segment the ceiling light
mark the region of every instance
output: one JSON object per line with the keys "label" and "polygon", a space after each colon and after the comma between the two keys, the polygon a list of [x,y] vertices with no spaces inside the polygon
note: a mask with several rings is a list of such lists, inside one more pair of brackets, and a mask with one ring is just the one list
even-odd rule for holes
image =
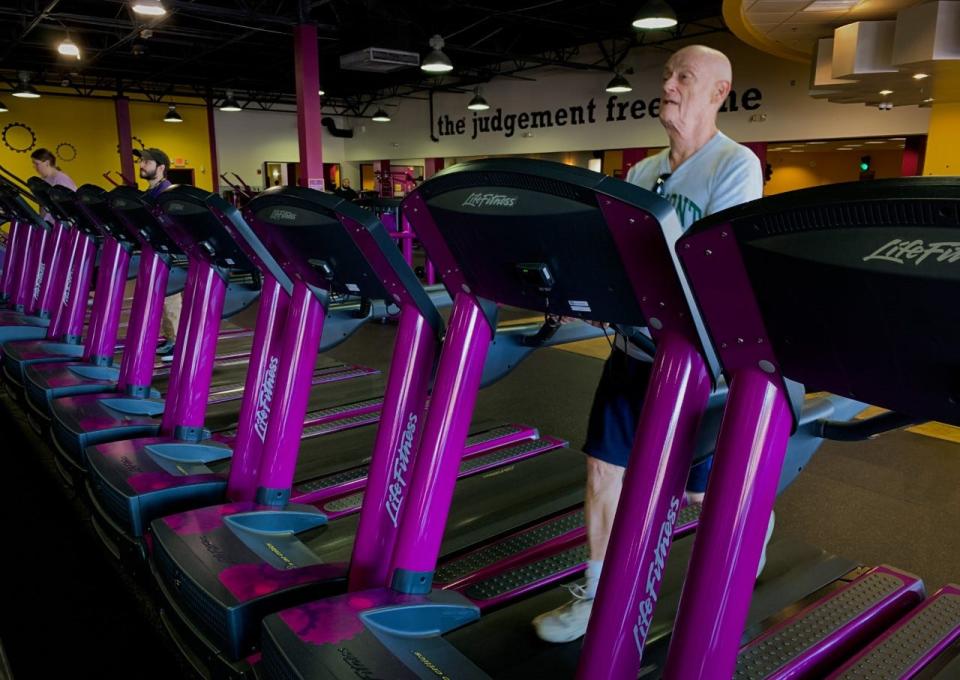
{"label": "ceiling light", "polygon": [[12,94],[14,97],[35,99],[41,96],[39,92],[29,83],[29,74],[25,72],[21,71],[18,75],[20,82],[13,90]]}
{"label": "ceiling light", "polygon": [[389,115],[383,108],[379,108],[374,114],[372,118],[373,122],[382,122],[384,123],[392,121]]}
{"label": "ceiling light", "polygon": [[809,12],[840,12],[850,10],[862,0],[816,0],[805,7],[802,11]]}
{"label": "ceiling light", "polygon": [[922,103],[931,103],[935,101],[935,99],[931,97],[930,97],[922,100]]}
{"label": "ceiling light", "polygon": [[324,96],[325,94],[324,90],[320,89],[318,91],[318,95],[320,96]]}
{"label": "ceiling light", "polygon": [[663,0],[647,0],[641,7],[632,23],[632,26],[639,29],[650,30],[670,28],[677,25],[677,18],[673,9]]}
{"label": "ceiling light", "polygon": [[226,112],[235,112],[242,111],[242,108],[234,97],[232,90],[226,90],[226,97],[220,106],[220,110]]}
{"label": "ceiling light", "polygon": [[884,89],[879,91],[879,94],[883,96],[887,96],[893,94],[893,91],[888,89]]}
{"label": "ceiling light", "polygon": [[183,121],[182,117],[177,111],[175,105],[169,105],[168,110],[163,119],[164,122],[173,123],[182,123]]}
{"label": "ceiling light", "polygon": [[827,142],[823,141],[809,141],[805,143],[808,145],[813,145],[824,144]]}
{"label": "ceiling light", "polygon": [[161,1],[162,0],[135,0],[132,5],[132,9],[135,13],[150,16],[158,17],[166,14],[166,10]]}
{"label": "ceiling light", "polygon": [[804,150],[802,149],[792,149],[788,152],[793,153],[804,153]]}
{"label": "ceiling light", "polygon": [[474,96],[466,107],[470,110],[477,111],[488,110],[490,106],[480,93],[479,89],[477,89]]}
{"label": "ceiling light", "polygon": [[835,150],[840,151],[851,151],[854,149],[847,147],[839,147]]}
{"label": "ceiling light", "polygon": [[929,77],[929,74],[923,73],[916,73],[911,77],[916,80],[921,80],[926,78]]}
{"label": "ceiling light", "polygon": [[0,113],[5,113],[9,111],[9,110],[6,106],[1,100],[0,103]]}
{"label": "ceiling light", "polygon": [[76,58],[78,61],[81,57],[79,48],[71,39],[68,35],[65,39],[60,42],[57,48],[59,54]]}
{"label": "ceiling light", "polygon": [[613,93],[626,93],[632,91],[632,87],[622,74],[615,74],[613,78],[609,82],[605,88],[606,92]]}
{"label": "ceiling light", "polygon": [[453,70],[453,66],[451,60],[442,50],[445,44],[441,35],[435,35],[430,39],[429,44],[432,50],[424,59],[420,66],[421,70],[431,73],[445,73]]}
{"label": "ceiling light", "polygon": [[883,144],[887,143],[888,140],[869,140],[864,143],[868,144]]}

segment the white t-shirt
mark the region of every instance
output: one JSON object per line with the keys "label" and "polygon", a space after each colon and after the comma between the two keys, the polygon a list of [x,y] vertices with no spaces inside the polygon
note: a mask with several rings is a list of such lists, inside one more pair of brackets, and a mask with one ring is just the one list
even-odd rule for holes
{"label": "white t-shirt", "polygon": [[[627,175],[626,181],[652,191],[659,177],[669,174],[663,185],[664,197],[672,203],[684,230],[703,217],[742,203],[762,198],[763,180],[759,159],[751,150],[719,132],[675,170],[671,171],[669,160],[669,148],[644,159],[632,167]],[[650,361],[649,357],[618,334],[614,345],[636,359]]]}
{"label": "white t-shirt", "polygon": [[628,172],[626,180],[647,190],[653,190],[659,176],[670,174],[664,183],[664,197],[673,204],[684,231],[703,217],[736,205],[761,198],[763,188],[763,179],[759,159],[750,149],[732,140],[720,131],[685,161],[673,172],[670,167],[668,148],[637,163]]}

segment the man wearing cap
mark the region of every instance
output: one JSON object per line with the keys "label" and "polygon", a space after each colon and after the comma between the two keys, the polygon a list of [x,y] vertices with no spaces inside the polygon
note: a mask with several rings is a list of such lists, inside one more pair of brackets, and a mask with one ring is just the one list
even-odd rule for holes
{"label": "man wearing cap", "polygon": [[[156,148],[148,148],[141,150],[134,150],[134,156],[139,159],[139,177],[147,181],[148,187],[145,193],[148,198],[153,199],[172,185],[166,176],[170,161],[166,153]],[[165,361],[172,359],[175,340],[180,318],[182,306],[182,295],[178,293],[165,298],[161,331],[165,340],[157,346],[157,352]]]}

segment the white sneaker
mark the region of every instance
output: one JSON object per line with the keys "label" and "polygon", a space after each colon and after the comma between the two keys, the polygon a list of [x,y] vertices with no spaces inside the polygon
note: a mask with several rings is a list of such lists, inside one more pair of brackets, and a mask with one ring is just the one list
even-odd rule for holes
{"label": "white sneaker", "polygon": [[572,600],[557,608],[536,617],[532,622],[538,636],[542,640],[553,643],[565,643],[573,641],[585,635],[594,600],[586,596],[586,590],[583,585],[575,584],[567,587],[573,596]]}
{"label": "white sneaker", "polygon": [[768,527],[760,560],[757,571],[757,577],[758,579],[765,567],[766,563],[766,556],[767,546],[769,543],[773,534],[775,525],[775,514],[772,510],[768,523]]}

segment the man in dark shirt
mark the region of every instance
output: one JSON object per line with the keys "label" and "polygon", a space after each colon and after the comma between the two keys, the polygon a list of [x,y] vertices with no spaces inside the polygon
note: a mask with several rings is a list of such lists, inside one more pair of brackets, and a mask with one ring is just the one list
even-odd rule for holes
{"label": "man in dark shirt", "polygon": [[351,188],[351,183],[349,178],[342,178],[341,187],[336,190],[335,194],[347,200],[352,201],[358,199],[358,193]]}
{"label": "man in dark shirt", "polygon": [[[148,184],[145,194],[149,199],[154,199],[172,184],[166,176],[170,163],[168,155],[160,149],[154,148],[147,148],[142,150],[134,149],[134,156],[139,159],[139,178],[146,180]],[[165,339],[157,346],[157,354],[161,356],[164,361],[172,360],[176,335],[182,309],[182,294],[175,294],[165,298],[161,331]]]}

